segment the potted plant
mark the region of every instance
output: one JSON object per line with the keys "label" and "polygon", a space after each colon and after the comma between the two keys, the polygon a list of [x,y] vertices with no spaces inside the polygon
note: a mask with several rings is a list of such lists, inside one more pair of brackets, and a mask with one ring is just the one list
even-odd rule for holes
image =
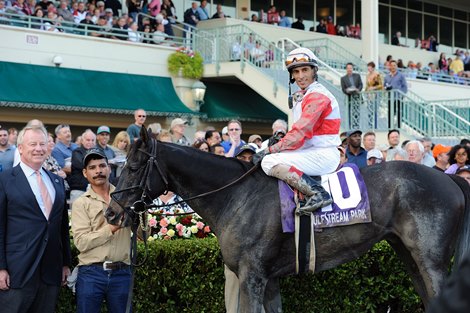
{"label": "potted plant", "polygon": [[181,77],[191,79],[200,79],[203,74],[203,60],[200,54],[185,48],[180,48],[175,52],[171,54],[168,58],[168,70],[171,75],[175,77]]}

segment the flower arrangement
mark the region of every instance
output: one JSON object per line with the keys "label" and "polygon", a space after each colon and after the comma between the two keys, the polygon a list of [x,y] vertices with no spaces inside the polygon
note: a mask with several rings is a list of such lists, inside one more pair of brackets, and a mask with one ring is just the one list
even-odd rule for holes
{"label": "flower arrangement", "polygon": [[[195,213],[192,214],[167,216],[162,214],[164,210],[162,210],[151,213],[148,214],[148,225],[150,229],[150,233],[149,240],[161,239],[165,240],[180,239],[184,239],[205,238],[209,236],[215,236],[212,232],[209,226],[204,223],[199,215]],[[182,213],[185,211],[175,210],[175,213]]]}
{"label": "flower arrangement", "polygon": [[203,74],[203,59],[200,54],[184,47],[181,47],[175,52],[171,54],[168,58],[168,70],[171,75],[176,76],[181,76],[185,78],[194,79],[200,79]]}

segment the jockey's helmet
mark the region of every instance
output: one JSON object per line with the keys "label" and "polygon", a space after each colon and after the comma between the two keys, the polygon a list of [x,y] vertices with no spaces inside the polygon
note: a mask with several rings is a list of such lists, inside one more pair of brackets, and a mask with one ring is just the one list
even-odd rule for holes
{"label": "jockey's helmet", "polygon": [[304,66],[312,66],[316,72],[318,69],[318,63],[314,54],[310,49],[301,47],[302,48],[297,48],[291,51],[286,58],[285,64],[288,71],[291,72],[293,68]]}

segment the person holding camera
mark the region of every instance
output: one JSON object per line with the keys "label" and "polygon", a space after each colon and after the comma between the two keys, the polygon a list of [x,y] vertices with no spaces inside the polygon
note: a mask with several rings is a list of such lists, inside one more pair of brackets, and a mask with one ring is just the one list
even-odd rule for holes
{"label": "person holding camera", "polygon": [[290,96],[289,105],[293,112],[293,124],[290,130],[275,144],[259,152],[253,156],[253,164],[261,163],[262,170],[268,175],[285,181],[291,186],[305,195],[306,202],[297,210],[297,214],[306,214],[331,204],[332,200],[329,194],[320,183],[310,177],[323,175],[335,171],[340,162],[340,154],[337,148],[341,143],[339,135],[341,121],[339,105],[335,97],[321,84],[317,80],[318,64],[316,56],[308,48],[297,48],[290,52],[286,59],[285,64],[290,75],[289,84],[296,83],[300,90]]}
{"label": "person holding camera", "polygon": [[[390,60],[390,73],[385,76],[384,83],[384,88],[389,91],[394,90],[398,90],[405,94],[408,92],[407,83],[406,79],[402,73],[398,71],[397,62],[394,60]],[[388,128],[392,128],[393,124],[393,119],[397,116],[397,128],[400,128],[401,122],[401,103],[402,95],[397,92],[390,92],[390,96],[388,103]],[[394,107],[393,113],[392,115],[391,104],[392,100]],[[395,97],[391,97],[392,95]]]}

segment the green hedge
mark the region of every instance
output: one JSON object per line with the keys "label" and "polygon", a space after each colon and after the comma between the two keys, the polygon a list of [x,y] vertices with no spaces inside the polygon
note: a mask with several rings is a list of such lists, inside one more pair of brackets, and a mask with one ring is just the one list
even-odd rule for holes
{"label": "green hedge", "polygon": [[[369,253],[359,259],[332,270],[313,275],[311,274],[281,279],[281,289],[284,313],[313,312],[327,313],[332,312],[344,313],[387,312],[389,305],[393,312],[410,312],[417,313],[424,312],[419,298],[415,292],[402,264],[386,242],[380,242]],[[223,264],[216,238],[209,238],[200,240],[172,240],[154,241],[149,243],[148,257],[144,266],[137,269],[134,292],[134,312],[142,313],[159,312],[220,312],[224,312],[224,285]],[[75,311],[74,297],[68,289],[64,289],[59,299],[59,312],[69,313]],[[144,254],[143,245],[139,245],[139,256]]]}

